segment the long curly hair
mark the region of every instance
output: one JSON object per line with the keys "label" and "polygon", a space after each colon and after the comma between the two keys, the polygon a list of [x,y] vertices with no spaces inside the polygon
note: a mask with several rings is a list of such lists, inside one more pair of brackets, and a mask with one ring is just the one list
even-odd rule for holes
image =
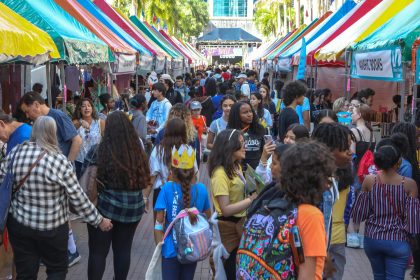
{"label": "long curly hair", "polygon": [[281,177],[279,186],[285,193],[288,199],[299,205],[305,203],[313,205],[318,205],[322,198],[323,193],[329,184],[329,180],[336,169],[333,155],[325,145],[315,141],[302,142],[298,145],[294,145],[285,151],[281,158]]}
{"label": "long curly hair", "polygon": [[158,153],[158,159],[164,162],[169,169],[171,165],[171,160],[172,150],[174,146],[178,149],[183,144],[188,144],[188,141],[186,131],[186,125],[184,121],[180,118],[174,118],[170,119],[167,123],[167,126],[166,126],[164,135],[157,149]]}
{"label": "long curly hair", "polygon": [[192,120],[191,113],[187,106],[181,103],[177,103],[171,107],[165,127],[167,127],[168,121],[174,118],[179,118],[185,122],[187,138],[187,142],[190,143],[194,141],[197,137],[197,132]]}
{"label": "long curly hair", "polygon": [[142,145],[132,124],[129,120],[127,115],[120,111],[116,111],[108,115],[105,126],[104,135],[98,149],[97,155],[98,177],[105,183],[115,189],[128,190],[140,190],[150,185],[150,171],[147,157]]}
{"label": "long curly hair", "polygon": [[251,124],[250,125],[249,130],[250,132],[260,136],[264,135],[265,131],[264,127],[259,123],[258,117],[256,113],[252,108],[251,104],[249,102],[243,101],[239,101],[233,105],[230,112],[229,117],[227,128],[233,129],[237,129],[241,130],[243,128],[243,124],[240,117],[240,108],[247,105],[248,107],[249,105],[252,110],[253,114],[253,119]]}

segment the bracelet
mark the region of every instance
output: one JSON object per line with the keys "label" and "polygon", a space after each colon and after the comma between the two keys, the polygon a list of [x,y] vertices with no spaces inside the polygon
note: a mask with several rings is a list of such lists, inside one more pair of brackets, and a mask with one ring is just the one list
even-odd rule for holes
{"label": "bracelet", "polygon": [[163,231],[163,225],[161,224],[155,224],[154,229],[158,231]]}

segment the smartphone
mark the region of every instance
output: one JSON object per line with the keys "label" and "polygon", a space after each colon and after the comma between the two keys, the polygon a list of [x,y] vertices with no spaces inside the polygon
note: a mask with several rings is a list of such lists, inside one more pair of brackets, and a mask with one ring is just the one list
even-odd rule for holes
{"label": "smartphone", "polygon": [[264,135],[264,139],[265,143],[269,143],[273,141],[273,139],[271,135]]}
{"label": "smartphone", "polygon": [[302,243],[300,234],[298,226],[294,226],[291,228],[292,240],[291,238],[292,244],[292,251],[294,256],[295,262],[301,264],[305,262],[305,258],[303,249],[303,245]]}

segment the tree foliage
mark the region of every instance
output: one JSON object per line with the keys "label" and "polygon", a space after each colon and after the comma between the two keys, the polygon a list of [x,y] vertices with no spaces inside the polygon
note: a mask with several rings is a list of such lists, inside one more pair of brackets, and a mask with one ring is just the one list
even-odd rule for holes
{"label": "tree foliage", "polygon": [[135,7],[135,12],[138,17],[142,16],[144,13],[144,20],[152,24],[159,19],[159,24],[162,29],[166,25],[170,34],[179,36],[185,39],[189,39],[192,37],[197,37],[203,31],[209,20],[209,16],[206,2],[202,0],[130,0],[114,0],[114,5],[123,11],[128,16],[133,9],[130,7]]}

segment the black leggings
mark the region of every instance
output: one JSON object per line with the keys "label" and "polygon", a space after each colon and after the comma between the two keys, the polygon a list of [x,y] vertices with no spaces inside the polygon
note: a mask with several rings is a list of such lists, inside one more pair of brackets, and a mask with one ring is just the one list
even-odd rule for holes
{"label": "black leggings", "polygon": [[139,222],[131,223],[123,223],[112,221],[113,225],[113,229],[107,232],[102,232],[99,228],[95,228],[89,224],[87,225],[89,238],[89,249],[88,272],[88,280],[101,280],[105,271],[106,259],[112,242],[114,270],[114,280],[126,280],[129,271],[131,255],[131,247],[136,229]]}
{"label": "black leggings", "polygon": [[238,248],[235,248],[230,254],[227,260],[225,260],[224,265],[225,273],[228,280],[235,280],[236,278],[236,260],[237,252]]}

